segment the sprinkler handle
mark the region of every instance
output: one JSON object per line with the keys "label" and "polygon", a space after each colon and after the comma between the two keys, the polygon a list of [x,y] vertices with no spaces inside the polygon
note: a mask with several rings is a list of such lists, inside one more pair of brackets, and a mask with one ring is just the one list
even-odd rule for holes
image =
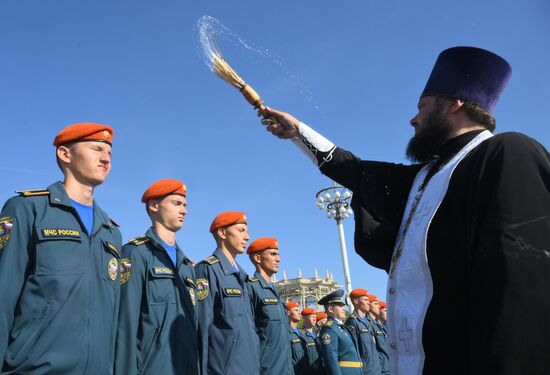
{"label": "sprinkler handle", "polygon": [[276,123],[275,119],[271,117],[268,117],[266,111],[265,112],[266,107],[258,93],[250,86],[246,83],[240,91],[244,98],[252,105],[253,105],[256,110],[257,108],[265,119],[269,119],[272,123]]}

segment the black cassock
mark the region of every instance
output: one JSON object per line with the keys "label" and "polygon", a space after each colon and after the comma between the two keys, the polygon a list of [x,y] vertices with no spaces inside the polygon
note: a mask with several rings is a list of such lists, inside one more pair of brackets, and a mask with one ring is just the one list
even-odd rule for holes
{"label": "black cassock", "polygon": [[[504,133],[486,140],[469,153],[457,166],[451,178],[447,192],[429,227],[427,242],[427,256],[433,284],[433,296],[424,321],[422,342],[425,353],[424,374],[550,374],[550,156],[543,146],[527,136],[517,133]],[[332,160],[321,167],[321,172],[354,192],[352,204],[355,214],[355,246],[357,253],[373,266],[389,271],[393,249],[411,186],[416,175],[423,165],[404,165],[360,160],[348,151],[337,148],[332,155]],[[480,132],[475,131],[462,135],[447,142],[440,150],[440,163],[445,163]]]}

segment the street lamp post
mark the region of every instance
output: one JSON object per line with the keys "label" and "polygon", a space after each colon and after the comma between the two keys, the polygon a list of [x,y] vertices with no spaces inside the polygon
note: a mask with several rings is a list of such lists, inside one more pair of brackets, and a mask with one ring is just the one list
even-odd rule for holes
{"label": "street lamp post", "polygon": [[316,206],[320,209],[326,211],[327,218],[336,219],[340,243],[341,253],[343,263],[346,291],[346,298],[349,307],[349,294],[352,289],[346,245],[343,224],[343,220],[351,216],[353,212],[350,205],[352,194],[350,191],[341,186],[334,184],[334,186],[322,189],[316,195]]}

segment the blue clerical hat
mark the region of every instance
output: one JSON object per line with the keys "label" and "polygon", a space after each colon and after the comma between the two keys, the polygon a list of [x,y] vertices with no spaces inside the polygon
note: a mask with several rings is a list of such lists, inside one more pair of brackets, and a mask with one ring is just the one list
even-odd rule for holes
{"label": "blue clerical hat", "polygon": [[346,303],[344,297],[344,292],[341,288],[321,298],[318,302],[319,305],[337,304],[341,304],[345,305]]}
{"label": "blue clerical hat", "polygon": [[489,51],[472,47],[454,47],[443,51],[438,57],[421,97],[430,96],[447,96],[475,103],[491,113],[511,75],[511,67],[506,60]]}

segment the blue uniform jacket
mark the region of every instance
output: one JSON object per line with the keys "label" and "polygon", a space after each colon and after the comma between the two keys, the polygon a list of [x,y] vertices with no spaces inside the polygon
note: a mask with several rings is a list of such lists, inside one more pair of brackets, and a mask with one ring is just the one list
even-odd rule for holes
{"label": "blue uniform jacket", "polygon": [[329,317],[326,324],[322,327],[320,335],[321,340],[322,356],[324,362],[326,373],[330,375],[362,375],[362,363],[352,336],[348,331],[344,324],[341,324],[333,318]]}
{"label": "blue uniform jacket", "polygon": [[198,374],[197,326],[195,312],[195,288],[196,282],[195,271],[191,262],[176,244],[177,252],[177,266],[174,265],[155,230],[151,227],[145,235],[132,240],[122,247],[121,286],[121,302],[115,361],[115,373],[123,375],[146,374],[179,374],[194,375]]}
{"label": "blue uniform jacket", "polygon": [[249,295],[246,285],[247,273],[239,266],[238,273],[220,249],[216,249],[213,255],[198,263],[196,267],[197,279],[197,306],[199,333],[199,347],[200,365],[202,374],[229,375],[240,374],[255,375],[259,374],[259,341],[254,324],[254,318]]}
{"label": "blue uniform jacket", "polygon": [[375,338],[377,326],[372,324],[372,321],[369,321],[367,317],[362,318],[354,311],[346,321],[345,324],[349,331],[353,336],[358,348],[359,354],[363,363],[363,374],[368,375],[378,375],[382,372]]}
{"label": "blue uniform jacket", "polygon": [[290,343],[292,351],[292,360],[294,371],[296,375],[303,375],[307,374],[309,363],[307,355],[307,344],[305,339],[299,329],[297,333],[297,331],[289,327],[290,339]]}
{"label": "blue uniform jacket", "polygon": [[1,374],[111,374],[113,370],[115,339],[118,317],[120,287],[119,270],[121,235],[116,226],[94,201],[93,205],[94,221],[92,233],[87,233],[62,184],[58,182],[41,191],[25,192],[8,200],[0,213],[0,358],[2,364]]}
{"label": "blue uniform jacket", "polygon": [[301,331],[306,343],[307,354],[309,367],[306,373],[309,375],[320,375],[324,374],[324,370],[322,362],[320,342],[318,337],[316,333],[310,332],[306,329],[302,329]]}
{"label": "blue uniform jacket", "polygon": [[387,335],[385,327],[379,322],[369,318],[370,322],[372,322],[374,329],[375,327],[377,349],[378,351],[382,373],[383,374],[389,374],[390,372],[389,354],[387,342]]}
{"label": "blue uniform jacket", "polygon": [[270,284],[257,272],[253,276],[249,277],[247,283],[255,318],[256,329],[260,343],[260,374],[265,375],[283,375],[294,374],[292,360],[291,349],[289,343],[289,327],[286,308],[285,308],[275,287]]}

